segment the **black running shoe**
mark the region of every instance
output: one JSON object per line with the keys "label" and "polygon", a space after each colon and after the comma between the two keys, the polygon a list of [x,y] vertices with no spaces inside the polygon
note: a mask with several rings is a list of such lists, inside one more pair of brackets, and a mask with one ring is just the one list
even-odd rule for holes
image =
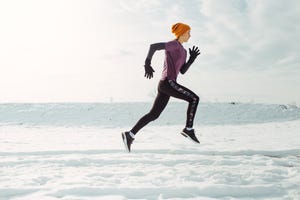
{"label": "black running shoe", "polygon": [[122,134],[122,138],[126,149],[129,153],[131,150],[131,145],[134,139],[134,138],[131,137],[129,132],[123,132]]}
{"label": "black running shoe", "polygon": [[200,143],[195,134],[195,133],[194,129],[190,130],[188,130],[185,128],[184,128],[181,133],[181,134],[191,140],[196,143]]}

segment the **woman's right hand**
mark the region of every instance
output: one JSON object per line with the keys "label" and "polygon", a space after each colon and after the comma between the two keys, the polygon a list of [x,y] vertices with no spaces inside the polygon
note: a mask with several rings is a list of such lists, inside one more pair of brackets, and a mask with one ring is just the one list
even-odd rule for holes
{"label": "woman's right hand", "polygon": [[145,61],[144,69],[145,67],[145,73],[144,77],[149,78],[149,79],[153,78],[153,72],[155,72],[153,68],[151,66],[151,60],[147,58]]}

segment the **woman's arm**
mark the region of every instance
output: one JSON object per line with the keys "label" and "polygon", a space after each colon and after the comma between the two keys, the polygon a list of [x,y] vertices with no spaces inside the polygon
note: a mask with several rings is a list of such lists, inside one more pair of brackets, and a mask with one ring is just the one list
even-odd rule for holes
{"label": "woman's arm", "polygon": [[143,75],[147,78],[151,79],[153,76],[153,72],[155,72],[153,68],[151,66],[151,61],[153,56],[155,52],[155,51],[165,49],[165,43],[153,43],[155,44],[151,44],[148,52],[147,59],[146,57],[144,68],[145,66],[145,75]]}
{"label": "woman's arm", "polygon": [[157,43],[151,44],[148,52],[146,60],[147,59],[149,59],[151,61],[153,56],[155,52],[155,51],[165,49],[165,43],[161,42],[162,43]]}
{"label": "woman's arm", "polygon": [[180,70],[181,74],[184,74],[189,68],[192,64],[196,58],[200,53],[200,49],[199,51],[198,47],[193,46],[193,47],[191,50],[189,47],[189,50],[190,56],[188,61],[182,66]]}
{"label": "woman's arm", "polygon": [[181,75],[182,74],[186,73],[186,72],[194,61],[194,60],[191,59],[191,56],[188,61],[184,64],[183,65],[180,70]]}

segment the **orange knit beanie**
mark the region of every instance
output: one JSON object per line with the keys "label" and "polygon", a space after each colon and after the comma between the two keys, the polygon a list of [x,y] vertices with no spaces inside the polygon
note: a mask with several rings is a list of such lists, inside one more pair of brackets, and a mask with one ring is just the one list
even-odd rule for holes
{"label": "orange knit beanie", "polygon": [[177,38],[183,34],[187,31],[191,29],[189,25],[182,23],[177,23],[173,25],[172,26],[172,33],[174,33]]}

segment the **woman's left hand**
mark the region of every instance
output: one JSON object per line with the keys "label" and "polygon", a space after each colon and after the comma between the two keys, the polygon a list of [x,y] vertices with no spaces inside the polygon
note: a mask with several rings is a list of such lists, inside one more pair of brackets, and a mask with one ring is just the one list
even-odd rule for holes
{"label": "woman's left hand", "polygon": [[200,50],[197,48],[199,47],[193,46],[192,50],[191,48],[189,48],[189,52],[190,56],[192,59],[196,59],[197,56],[200,55]]}

